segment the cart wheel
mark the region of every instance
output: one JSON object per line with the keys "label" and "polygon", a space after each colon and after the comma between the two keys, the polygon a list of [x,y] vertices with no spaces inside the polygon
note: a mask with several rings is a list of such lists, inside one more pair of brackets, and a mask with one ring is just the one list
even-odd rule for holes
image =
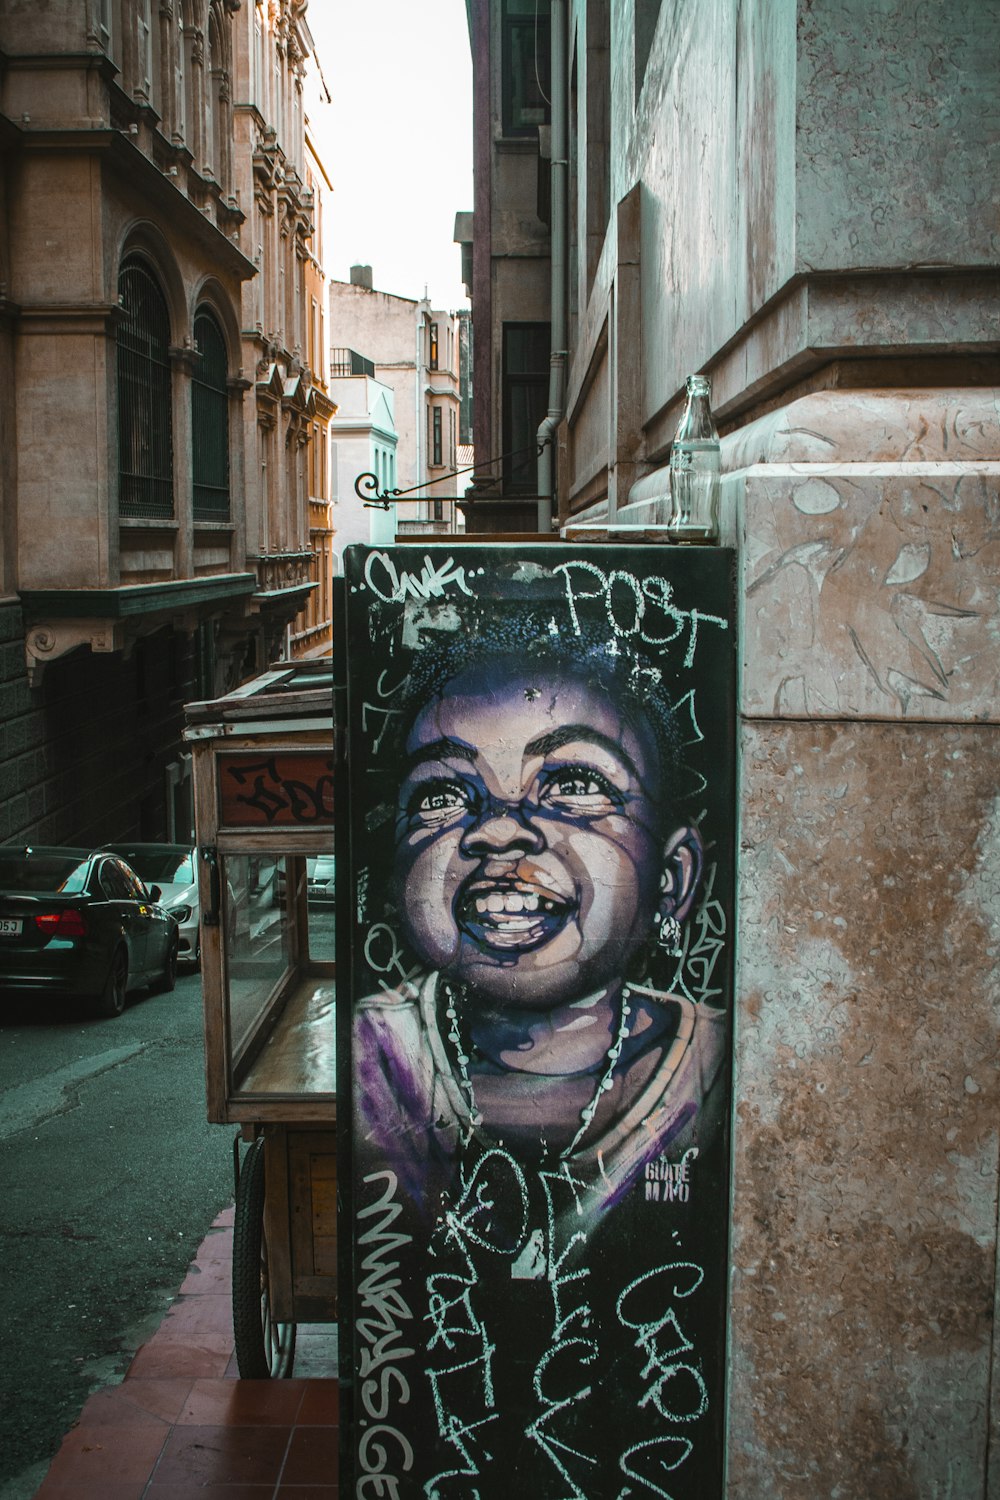
{"label": "cart wheel", "polygon": [[246,1379],[284,1378],[290,1376],[294,1357],[296,1327],[295,1323],[276,1323],[271,1316],[267,1247],[264,1230],[265,1171],[264,1138],[258,1137],[247,1151],[240,1174],[236,1197],[233,1245],[233,1315],[236,1355],[240,1377]]}

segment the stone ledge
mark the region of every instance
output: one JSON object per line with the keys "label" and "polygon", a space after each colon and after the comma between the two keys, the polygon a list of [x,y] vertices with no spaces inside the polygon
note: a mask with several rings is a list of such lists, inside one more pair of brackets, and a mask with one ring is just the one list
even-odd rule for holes
{"label": "stone ledge", "polygon": [[804,396],[730,434],[722,443],[723,467],[729,472],[758,464],[863,462],[893,463],[1000,460],[1000,389],[972,387],[945,391],[920,390],[819,392]]}

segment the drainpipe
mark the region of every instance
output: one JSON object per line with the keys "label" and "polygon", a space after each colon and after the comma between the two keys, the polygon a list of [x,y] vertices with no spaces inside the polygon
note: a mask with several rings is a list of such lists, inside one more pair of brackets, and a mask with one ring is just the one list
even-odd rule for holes
{"label": "drainpipe", "polygon": [[567,52],[567,0],[551,0],[550,16],[551,38],[551,293],[551,343],[548,411],[538,430],[537,439],[542,448],[538,461],[538,532],[550,533],[552,529],[552,510],[555,435],[563,415],[567,357],[566,232],[567,179],[568,175],[566,62]]}
{"label": "drainpipe", "polygon": [[426,347],[427,317],[426,301],[422,301],[416,329],[415,376],[415,454],[416,470],[413,481],[415,485],[424,486],[425,479],[423,455],[426,441],[427,417],[423,360]]}

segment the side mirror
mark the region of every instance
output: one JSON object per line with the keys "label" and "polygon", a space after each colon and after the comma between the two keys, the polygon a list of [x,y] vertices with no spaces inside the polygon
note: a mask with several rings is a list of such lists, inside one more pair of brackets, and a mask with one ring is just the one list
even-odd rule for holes
{"label": "side mirror", "polygon": [[162,896],[162,890],[158,885],[154,884],[148,890],[150,901],[154,903],[159,902]]}

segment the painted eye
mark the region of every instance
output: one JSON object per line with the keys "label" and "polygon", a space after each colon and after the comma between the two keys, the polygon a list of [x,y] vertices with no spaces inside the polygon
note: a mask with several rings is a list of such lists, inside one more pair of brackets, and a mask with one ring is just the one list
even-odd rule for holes
{"label": "painted eye", "polygon": [[582,816],[597,817],[610,815],[621,807],[623,802],[622,794],[600,773],[587,767],[573,765],[559,768],[547,773],[539,795],[539,802],[541,806]]}
{"label": "painted eye", "polygon": [[446,823],[468,811],[471,800],[466,789],[458,782],[442,780],[421,783],[413,792],[407,803],[406,812],[411,821],[428,826],[435,826]]}

